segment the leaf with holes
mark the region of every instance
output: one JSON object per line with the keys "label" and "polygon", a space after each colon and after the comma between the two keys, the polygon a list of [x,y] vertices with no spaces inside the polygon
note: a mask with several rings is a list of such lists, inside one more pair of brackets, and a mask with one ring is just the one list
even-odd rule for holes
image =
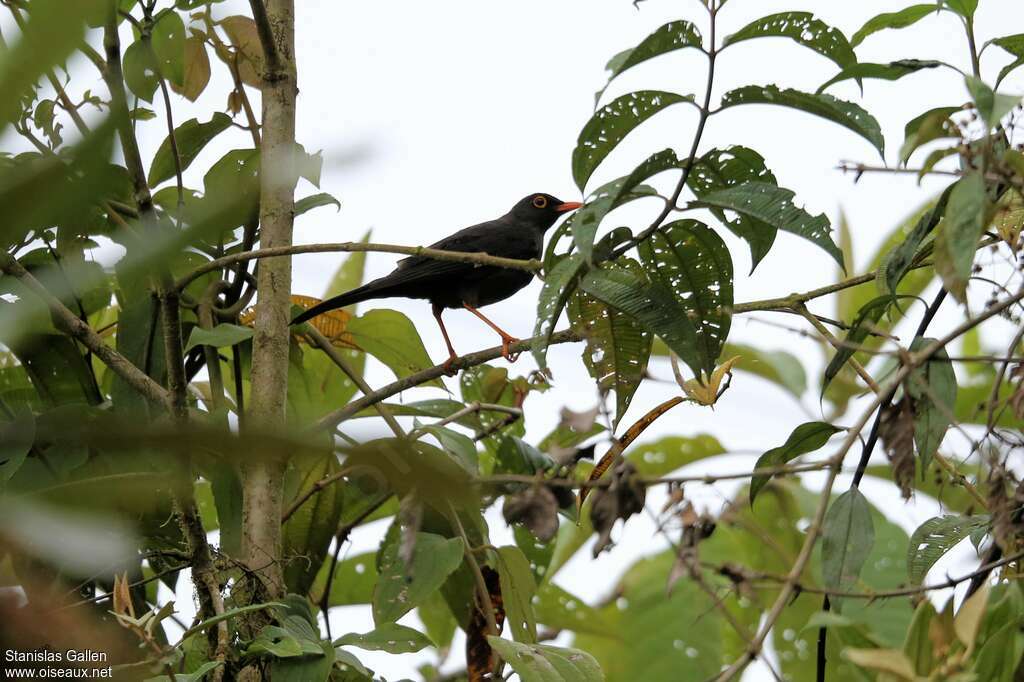
{"label": "leaf with holes", "polygon": [[584,127],[579,136],[572,157],[573,178],[581,191],[597,167],[614,148],[636,127],[666,107],[682,102],[693,101],[693,96],[653,90],[643,90],[621,96],[597,111]]}
{"label": "leaf with holes", "polygon": [[[676,20],[659,27],[634,48],[628,49],[615,55],[607,64],[606,69],[610,72],[608,81],[609,83],[620,74],[636,65],[665,53],[689,47],[701,48],[701,35],[696,26],[691,22],[683,20]],[[596,101],[600,99],[607,86],[596,94]]]}
{"label": "leaf with holes", "polygon": [[[782,466],[799,456],[813,452],[821,448],[836,433],[844,429],[825,422],[808,422],[800,425],[793,430],[783,445],[769,450],[760,456],[753,469],[773,468]],[[751,479],[749,493],[750,504],[753,505],[758,494],[774,475],[770,474],[756,474]]]}
{"label": "leaf with holes", "polygon": [[[177,145],[178,157],[182,171],[186,170],[208,143],[231,125],[231,119],[227,114],[216,112],[207,123],[200,123],[195,117],[183,123],[174,130],[174,141]],[[170,136],[164,139],[153,158],[148,175],[148,184],[154,188],[162,182],[175,176],[176,170]]]}
{"label": "leaf with holes", "polygon": [[953,187],[950,193],[943,220],[935,241],[935,269],[952,295],[960,302],[965,302],[967,281],[975,258],[977,246],[987,223],[988,204],[985,181],[979,172],[971,172],[959,180]]}
{"label": "leaf with holes", "polygon": [[840,347],[830,361],[825,371],[820,395],[824,395],[825,391],[831,382],[854,354],[856,350],[871,332],[872,326],[878,322],[894,300],[893,296],[886,295],[877,297],[868,302],[860,309]]}
{"label": "leaf with holes", "polygon": [[835,590],[849,589],[857,580],[874,544],[875,531],[869,505],[858,488],[854,487],[838,497],[831,505],[825,517],[822,532],[822,575],[824,587]]}
{"label": "leaf with holes", "polygon": [[351,633],[344,635],[333,642],[333,646],[343,646],[348,645],[371,651],[384,651],[392,654],[413,653],[435,645],[426,635],[412,628],[394,623],[385,623],[367,633]]}
{"label": "leaf with holes", "polygon": [[908,59],[885,64],[864,62],[850,65],[845,68],[818,88],[817,95],[823,92],[831,85],[846,80],[855,79],[859,82],[863,79],[873,79],[894,81],[924,69],[932,69],[942,65],[940,61]]}
{"label": "leaf with holes", "polygon": [[832,239],[830,223],[824,214],[813,216],[793,204],[794,192],[774,185],[758,182],[749,182],[744,184],[712,192],[691,203],[691,206],[732,210],[771,225],[775,228],[801,236],[826,251],[845,269],[842,253]]}
{"label": "leaf with holes", "polygon": [[857,59],[849,42],[842,32],[813,17],[810,12],[783,12],[758,19],[725,38],[723,47],[745,40],[762,37],[786,37],[824,56],[844,68],[856,63]]}
{"label": "leaf with holes", "polygon": [[518,642],[535,643],[537,639],[537,628],[533,605],[536,586],[529,562],[519,548],[514,546],[502,546],[497,551],[502,601],[513,638]]}
{"label": "leaf with holes", "polygon": [[577,248],[589,264],[593,261],[594,240],[599,227],[606,215],[614,209],[633,200],[658,194],[655,190],[640,184],[649,178],[664,171],[681,167],[682,163],[672,149],[665,149],[652,155],[636,167],[629,175],[618,178],[598,188],[587,199],[585,206],[573,216],[571,229],[573,240]]}
{"label": "leaf with holes", "polygon": [[[920,460],[922,472],[926,471],[932,458],[937,451],[953,418],[957,393],[957,379],[953,366],[944,348],[939,350],[926,362],[913,370],[907,379],[906,392],[914,402],[915,425],[914,438]],[[916,353],[936,340],[918,337],[911,344],[910,351]]]}
{"label": "leaf with holes", "polygon": [[[754,181],[777,185],[775,176],[766,166],[763,158],[758,152],[742,146],[731,146],[726,148],[711,150],[696,160],[687,178],[687,184],[697,197],[701,198],[714,191]],[[752,272],[770,250],[776,238],[777,229],[771,225],[741,213],[727,213],[721,208],[710,208],[711,212],[732,232],[747,242],[751,252]]]}
{"label": "leaf with holes", "polygon": [[377,625],[396,621],[406,613],[424,601],[444,583],[448,576],[462,564],[464,542],[459,538],[445,538],[435,534],[421,532],[416,534],[415,548],[411,564],[407,565],[399,556],[399,542],[383,542],[378,557],[379,580],[375,586],[373,600],[373,617]]}
{"label": "leaf with holes", "polygon": [[827,119],[851,130],[867,140],[884,156],[884,141],[878,121],[861,107],[825,94],[812,94],[790,89],[783,90],[774,85],[760,86],[751,86],[738,88],[727,93],[722,98],[721,109],[748,104],[765,104],[789,107]]}
{"label": "leaf with holes", "polygon": [[125,83],[130,91],[141,99],[147,102],[152,102],[154,94],[159,86],[159,67],[149,47],[140,39],[131,44],[124,52],[122,60],[123,64],[123,72]]}
{"label": "leaf with holes", "polygon": [[907,573],[912,585],[920,585],[933,565],[961,541],[977,530],[987,528],[991,522],[989,515],[967,516],[942,515],[928,519],[913,532],[907,550]]}
{"label": "leaf with holes", "polygon": [[579,650],[542,645],[535,645],[518,643],[488,635],[487,640],[490,645],[524,682],[603,682],[605,677],[596,661],[591,655]]}
{"label": "leaf with holes", "polygon": [[[568,313],[574,329],[579,330],[586,340],[583,356],[584,363],[602,394],[614,389],[616,400],[615,426],[621,420],[644,376],[652,346],[652,335],[633,317],[582,290],[577,290],[569,302]],[[626,268],[635,273],[640,273],[639,264],[634,261],[627,261]]]}
{"label": "leaf with holes", "polygon": [[674,296],[658,282],[650,282],[622,267],[611,265],[590,271],[582,278],[580,286],[587,293],[615,308],[634,317],[647,329],[656,335],[691,368],[695,375],[713,370],[713,361],[704,353],[698,341],[696,327],[679,305]]}
{"label": "leaf with holes", "polygon": [[702,345],[701,354],[714,363],[717,359],[730,330],[731,314],[727,311],[733,306],[733,267],[727,246],[715,232],[699,221],[684,219],[664,225],[638,248],[649,275],[671,291],[696,328],[698,343]]}
{"label": "leaf with holes", "polygon": [[914,5],[895,12],[879,14],[868,20],[851,38],[851,45],[855,47],[871,34],[887,29],[900,29],[910,26],[931,14],[935,14],[942,10],[941,6],[932,3]]}
{"label": "leaf with holes", "polygon": [[547,274],[538,298],[537,315],[534,331],[534,339],[531,345],[531,351],[539,367],[545,368],[547,349],[557,321],[575,287],[578,278],[583,267],[583,257],[577,253],[562,258]]}

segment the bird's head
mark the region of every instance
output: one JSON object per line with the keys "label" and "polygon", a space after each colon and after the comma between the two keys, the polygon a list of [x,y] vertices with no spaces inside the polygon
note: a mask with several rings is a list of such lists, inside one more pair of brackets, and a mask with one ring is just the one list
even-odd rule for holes
{"label": "bird's head", "polygon": [[543,230],[550,228],[561,216],[582,206],[580,202],[564,202],[550,194],[542,193],[536,193],[527,196],[520,200],[513,208],[510,213],[516,219],[534,225]]}

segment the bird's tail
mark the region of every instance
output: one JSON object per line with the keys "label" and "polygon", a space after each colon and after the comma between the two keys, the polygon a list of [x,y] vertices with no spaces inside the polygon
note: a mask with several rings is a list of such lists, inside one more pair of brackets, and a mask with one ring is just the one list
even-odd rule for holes
{"label": "bird's tail", "polygon": [[376,282],[372,282],[321,302],[297,316],[291,321],[291,325],[299,324],[311,319],[323,313],[374,298],[381,297],[383,290]]}

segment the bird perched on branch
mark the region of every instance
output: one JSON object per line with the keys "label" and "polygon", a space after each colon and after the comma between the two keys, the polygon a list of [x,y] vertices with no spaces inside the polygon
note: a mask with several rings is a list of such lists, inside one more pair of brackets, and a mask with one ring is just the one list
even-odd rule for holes
{"label": "bird perched on branch", "polygon": [[[444,308],[465,308],[478,317],[500,335],[504,357],[511,362],[518,357],[511,354],[510,345],[518,341],[482,314],[477,308],[506,299],[527,285],[533,279],[533,273],[525,270],[473,263],[439,260],[424,256],[414,256],[402,260],[392,273],[323,302],[297,316],[291,324],[299,324],[325,312],[371,299],[394,297],[428,299],[447,346],[449,357],[445,364],[449,367],[457,357],[442,319]],[[564,202],[549,194],[539,193],[524,197],[502,217],[466,228],[433,244],[430,248],[447,251],[485,253],[492,256],[527,260],[542,257],[543,235],[561,216],[582,206],[577,202]]]}

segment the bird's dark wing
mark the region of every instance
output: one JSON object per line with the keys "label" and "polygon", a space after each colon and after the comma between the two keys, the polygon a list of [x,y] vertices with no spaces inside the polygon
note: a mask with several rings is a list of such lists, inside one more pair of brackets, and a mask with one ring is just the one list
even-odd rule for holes
{"label": "bird's dark wing", "polygon": [[[498,219],[468,227],[433,244],[428,248],[460,252],[482,252],[509,258],[531,259],[538,256],[532,236],[514,224]],[[394,271],[385,278],[389,285],[408,283],[440,277],[457,277],[481,268],[475,264],[440,260],[424,256],[411,256],[400,261]]]}

